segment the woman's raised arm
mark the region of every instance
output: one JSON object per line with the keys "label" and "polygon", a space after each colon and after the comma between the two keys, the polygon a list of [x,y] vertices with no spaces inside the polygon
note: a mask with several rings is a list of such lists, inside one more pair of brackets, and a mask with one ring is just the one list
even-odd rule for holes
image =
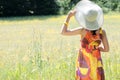
{"label": "woman's raised arm", "polygon": [[68,14],[66,19],[62,27],[61,32],[62,35],[67,35],[68,36],[81,34],[81,33],[83,29],[81,28],[77,28],[70,30],[68,30],[68,25],[71,17],[75,15],[76,11],[75,10],[71,10]]}

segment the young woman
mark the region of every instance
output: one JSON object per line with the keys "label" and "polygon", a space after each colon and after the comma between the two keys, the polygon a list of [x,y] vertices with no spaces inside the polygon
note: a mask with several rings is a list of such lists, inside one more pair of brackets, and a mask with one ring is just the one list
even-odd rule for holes
{"label": "young woman", "polygon": [[[86,3],[86,1],[85,2],[81,1],[77,4],[77,7],[73,10],[71,10],[68,14],[64,24],[63,23],[61,34],[64,35],[70,36],[73,35],[81,35],[81,47],[80,47],[76,63],[76,80],[105,80],[104,72],[103,67],[103,65],[101,57],[101,52],[108,52],[109,50],[109,46],[105,30],[102,30],[101,26],[102,24],[103,17],[102,10],[99,6],[91,2]],[[82,27],[77,28],[70,30],[68,30],[68,25],[70,20],[72,16],[75,16],[77,21],[79,22]]]}

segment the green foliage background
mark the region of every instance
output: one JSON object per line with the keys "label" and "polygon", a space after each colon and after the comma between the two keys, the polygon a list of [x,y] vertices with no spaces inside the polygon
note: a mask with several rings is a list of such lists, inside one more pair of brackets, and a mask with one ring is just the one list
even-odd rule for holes
{"label": "green foliage background", "polygon": [[[62,14],[66,14],[70,9],[74,8],[74,6],[81,0],[0,0],[0,16],[19,16],[34,15],[49,15]],[[102,10],[106,13],[112,11],[119,11],[120,13],[120,1],[118,0],[90,0],[96,3],[104,9]]]}

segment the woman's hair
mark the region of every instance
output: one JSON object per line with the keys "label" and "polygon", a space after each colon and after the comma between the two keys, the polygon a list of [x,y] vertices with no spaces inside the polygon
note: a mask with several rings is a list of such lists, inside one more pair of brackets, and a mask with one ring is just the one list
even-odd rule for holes
{"label": "woman's hair", "polygon": [[91,31],[92,35],[96,35],[96,31],[98,30],[93,30]]}

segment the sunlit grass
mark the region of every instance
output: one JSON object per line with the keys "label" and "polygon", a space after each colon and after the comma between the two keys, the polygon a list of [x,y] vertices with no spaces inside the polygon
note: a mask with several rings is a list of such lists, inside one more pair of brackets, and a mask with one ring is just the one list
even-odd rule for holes
{"label": "sunlit grass", "polygon": [[[26,17],[22,17],[16,18],[18,17],[0,19],[0,80],[74,80],[75,72],[75,62],[77,54],[79,49],[80,41],[80,37],[78,36],[73,36],[69,37],[63,36],[60,33],[61,27],[66,17],[65,15],[61,16],[46,16]],[[108,14],[103,17],[105,17],[103,29],[105,29],[107,33],[108,38],[110,45],[110,52],[106,53],[102,53],[103,60],[106,78],[106,80],[119,80],[120,68],[119,70],[120,64],[120,58],[119,54],[120,50],[119,48],[120,40],[120,34],[119,36],[120,28],[120,15],[119,13],[115,13],[113,14]],[[79,26],[75,20],[76,19],[72,18],[69,25],[69,28],[74,28]]]}

